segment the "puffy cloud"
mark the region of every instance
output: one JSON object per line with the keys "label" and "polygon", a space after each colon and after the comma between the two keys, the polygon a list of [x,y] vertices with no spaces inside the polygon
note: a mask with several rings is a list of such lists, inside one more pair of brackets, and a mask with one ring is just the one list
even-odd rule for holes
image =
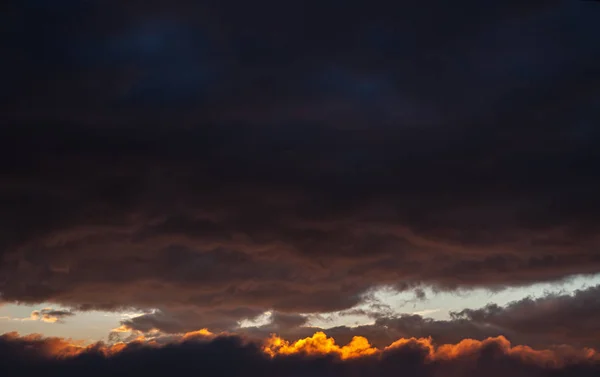
{"label": "puffy cloud", "polygon": [[501,337],[479,341],[466,339],[456,344],[436,345],[426,338],[399,339],[383,349],[376,349],[370,346],[367,339],[358,337],[346,346],[339,346],[332,338],[320,333],[293,343],[277,338],[270,338],[261,343],[250,342],[235,336],[216,336],[203,334],[192,338],[183,337],[164,344],[142,339],[126,344],[121,343],[110,345],[97,344],[86,346],[75,344],[61,338],[44,338],[33,335],[22,337],[14,333],[0,336],[0,352],[6,356],[0,359],[0,365],[6,376],[29,375],[43,372],[46,376],[103,375],[130,375],[135,372],[146,376],[163,375],[184,375],[201,374],[205,376],[279,376],[320,375],[336,377],[363,375],[394,376],[403,373],[425,377],[486,375],[491,376],[591,376],[598,373],[598,354],[594,351],[567,347],[539,350],[524,346],[514,346]]}
{"label": "puffy cloud", "polygon": [[285,314],[343,311],[362,303],[372,289],[383,285],[406,289],[428,284],[444,290],[460,287],[500,288],[599,272],[600,153],[598,122],[600,47],[594,38],[599,27],[595,4],[546,2],[524,6],[515,0],[491,5],[473,0],[460,7],[440,0],[423,7],[401,2],[309,2],[301,6],[269,2],[269,8],[235,0],[209,5],[178,1],[135,4],[91,0],[84,2],[63,1],[50,6],[37,1],[12,1],[2,20],[9,39],[1,64],[0,145],[0,292],[3,301],[29,303],[51,302],[81,310],[160,309],[160,314],[130,320],[140,331],[157,327],[178,332],[200,327],[223,329],[269,310]]}

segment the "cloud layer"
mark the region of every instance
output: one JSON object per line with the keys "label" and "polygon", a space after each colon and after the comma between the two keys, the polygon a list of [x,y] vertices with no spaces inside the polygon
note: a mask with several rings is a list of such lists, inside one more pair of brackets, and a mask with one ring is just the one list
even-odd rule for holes
{"label": "cloud layer", "polygon": [[[220,332],[270,309],[281,314],[280,323],[300,321],[284,315],[345,310],[362,303],[373,289],[385,285],[400,290],[428,285],[443,289],[482,287],[493,289],[600,272],[599,163],[600,48],[597,42],[599,9],[593,2],[494,3],[469,1],[461,7],[438,0],[423,7],[401,2],[318,1],[292,5],[269,1],[262,6],[240,1],[196,4],[184,1],[132,3],[96,1],[63,1],[49,5],[30,0],[11,3],[1,24],[10,31],[2,65],[0,152],[0,291],[3,301],[26,303],[53,302],[78,310],[159,309],[162,314],[137,319],[137,326],[179,331],[189,323]],[[524,320],[502,317],[520,308],[489,309],[483,312],[465,312],[461,315],[517,331],[529,327]]]}
{"label": "cloud layer", "polygon": [[0,351],[4,357],[0,358],[0,365],[6,376],[32,375],[42,373],[46,376],[105,375],[124,376],[134,374],[150,376],[168,375],[241,376],[289,376],[312,375],[336,377],[362,375],[394,376],[400,373],[418,376],[507,376],[591,376],[600,372],[597,353],[589,350],[578,350],[567,347],[551,350],[537,350],[521,346],[512,346],[505,338],[491,338],[481,342],[467,339],[457,344],[435,346],[429,339],[401,339],[382,350],[371,349],[366,339],[355,338],[351,344],[341,347],[322,333],[292,344],[273,337],[261,345],[233,336],[200,336],[184,337],[162,345],[141,340],[132,343],[109,346],[99,344],[86,347],[70,344],[63,339],[34,336],[21,337],[14,333],[0,336]]}
{"label": "cloud layer", "polygon": [[[451,312],[449,320],[437,320],[416,314],[404,314],[385,311],[377,307],[373,312],[373,323],[352,327],[335,325],[337,318],[332,318],[330,327],[325,329],[308,325],[311,316],[274,312],[266,318],[262,318],[265,323],[259,326],[235,327],[236,332],[254,340],[266,339],[272,334],[278,334],[284,339],[296,340],[311,336],[317,332],[325,332],[342,344],[349,343],[356,336],[366,337],[374,347],[384,348],[398,338],[430,338],[437,344],[455,344],[466,338],[482,341],[488,338],[502,336],[515,343],[540,348],[558,347],[568,345],[576,347],[600,349],[600,323],[597,319],[600,314],[599,298],[598,291],[600,286],[594,286],[568,294],[555,293],[537,298],[528,298],[512,302],[505,306],[490,304],[480,309],[465,309],[459,312]],[[143,314],[123,321],[120,326],[111,333],[111,338],[117,340],[131,340],[141,336],[152,336],[157,333],[175,334],[193,330],[197,319],[190,314],[190,317],[179,317],[159,312]]]}

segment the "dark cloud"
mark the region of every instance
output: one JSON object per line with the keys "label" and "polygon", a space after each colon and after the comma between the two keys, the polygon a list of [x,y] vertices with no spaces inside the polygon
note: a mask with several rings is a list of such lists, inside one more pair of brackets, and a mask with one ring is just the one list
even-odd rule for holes
{"label": "dark cloud", "polygon": [[273,326],[281,328],[286,328],[303,326],[307,323],[308,319],[305,315],[296,314],[278,313],[277,312],[271,314],[270,318],[270,322]]}
{"label": "dark cloud", "polygon": [[32,312],[30,318],[36,320],[40,320],[44,322],[53,323],[61,323],[65,318],[70,317],[76,315],[72,311],[64,310],[58,310],[50,308],[45,308],[41,310],[36,310]]}
{"label": "dark cloud", "polygon": [[177,311],[172,309],[168,311],[159,311],[148,313],[122,321],[121,324],[131,329],[143,332],[147,332],[155,329],[167,333],[182,333],[193,331],[199,329],[198,325],[209,328],[213,331],[224,331],[238,327],[240,318],[254,318],[263,313],[259,311],[241,307],[236,309],[226,310],[208,310],[204,311],[198,310]]}
{"label": "dark cloud", "polygon": [[325,329],[301,325],[291,324],[275,328],[272,324],[238,330],[243,333],[254,338],[262,339],[275,332],[287,339],[299,339],[307,337],[319,331],[324,331],[342,344],[349,343],[354,336],[364,336],[374,345],[381,348],[400,338],[425,338],[430,337],[439,344],[457,343],[466,338],[481,340],[491,337],[504,336],[513,342],[541,348],[554,347],[567,344],[573,346],[600,349],[600,324],[598,320],[600,313],[600,286],[594,286],[568,294],[550,294],[537,298],[527,298],[502,306],[491,304],[479,309],[466,309],[459,312],[451,312],[449,320],[438,320],[414,314],[394,314],[384,307],[381,311],[373,310],[350,310],[339,315],[365,315],[375,319],[372,324],[351,327],[345,326],[337,326]]}
{"label": "dark cloud", "polygon": [[20,317],[4,316],[1,318],[6,320],[23,321],[40,321],[48,323],[64,323],[64,319],[74,316],[76,314],[74,312],[66,310],[59,310],[51,308],[46,308],[39,310],[33,310],[28,317]]}
{"label": "dark cloud", "polygon": [[481,309],[466,309],[451,315],[457,320],[466,320],[475,324],[497,327],[497,331],[516,333],[521,339],[528,338],[528,344],[569,344],[573,345],[600,348],[600,323],[598,319],[600,315],[600,286],[595,286],[586,289],[578,290],[573,294],[551,294],[538,299],[528,298],[513,302],[504,307],[492,303]]}
{"label": "dark cloud", "polygon": [[14,334],[6,334],[0,337],[0,351],[4,357],[0,358],[0,365],[6,377],[42,374],[46,376],[104,376],[108,375],[119,376],[137,375],[154,376],[171,375],[175,376],[200,374],[204,376],[300,376],[305,375],[328,376],[347,376],[364,375],[393,376],[404,374],[426,377],[431,376],[525,376],[529,377],[592,376],[599,372],[596,356],[570,349],[558,349],[541,352],[525,348],[513,347],[503,338],[490,339],[483,342],[465,341],[459,345],[436,347],[424,340],[411,340],[393,345],[381,353],[342,361],[335,353],[309,355],[301,353],[295,355],[270,357],[260,349],[258,344],[246,342],[236,337],[220,337],[207,341],[193,340],[173,343],[162,346],[151,346],[140,343],[132,343],[118,350],[100,344],[91,346],[84,350],[73,347],[56,338],[20,337]]}
{"label": "dark cloud", "polygon": [[31,0],[10,2],[2,17],[3,45],[0,132],[0,291],[3,300],[25,303],[53,302],[81,309],[159,308],[166,318],[145,318],[150,326],[180,329],[192,321],[221,328],[268,310],[283,313],[328,312],[353,308],[377,286],[412,287],[424,284],[444,289],[476,286],[494,288],[560,279],[573,274],[600,272],[599,239],[599,153],[600,48],[596,40],[600,8],[590,2],[468,2],[460,6],[440,1],[419,6],[402,2],[307,1],[297,5],[224,1],[218,3],[69,1],[46,3]]}
{"label": "dark cloud", "polygon": [[[430,337],[439,344],[452,343],[457,343],[466,338],[483,340],[489,337],[504,336],[511,340],[518,341],[524,341],[533,340],[525,334],[518,334],[495,327],[482,325],[465,319],[457,320],[436,320],[418,315],[403,314],[392,317],[379,317],[371,324],[351,327],[345,326],[336,326],[325,329],[316,327],[304,326],[275,327],[270,324],[258,327],[241,328],[237,331],[254,339],[263,339],[275,332],[283,338],[296,340],[308,337],[316,332],[323,331],[336,340],[339,344],[347,344],[356,336],[364,336],[376,347],[383,348],[400,338],[425,338]],[[556,340],[545,343],[536,343],[543,347],[551,346]]]}

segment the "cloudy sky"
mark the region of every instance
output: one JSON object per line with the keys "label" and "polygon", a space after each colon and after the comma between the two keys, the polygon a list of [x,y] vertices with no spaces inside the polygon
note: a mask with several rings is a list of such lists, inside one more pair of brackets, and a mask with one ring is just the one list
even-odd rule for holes
{"label": "cloudy sky", "polygon": [[499,376],[593,376],[600,372],[600,3],[589,1],[338,1],[215,1],[9,0],[0,17],[0,335],[0,367],[15,375],[148,374],[227,376],[316,376],[411,375],[428,377]]}

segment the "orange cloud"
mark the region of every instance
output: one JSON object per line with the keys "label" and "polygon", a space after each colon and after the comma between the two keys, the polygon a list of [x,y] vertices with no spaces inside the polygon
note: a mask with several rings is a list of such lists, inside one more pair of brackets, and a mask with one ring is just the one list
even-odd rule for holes
{"label": "orange cloud", "polygon": [[181,340],[184,341],[195,339],[202,338],[212,337],[216,335],[209,331],[205,328],[199,330],[186,333],[182,336]]}
{"label": "orange cloud", "polygon": [[375,354],[378,350],[372,347],[366,338],[359,336],[355,336],[348,345],[341,347],[336,344],[334,338],[328,337],[322,332],[317,332],[311,337],[299,340],[291,344],[287,341],[274,335],[267,340],[263,350],[268,354],[272,356],[278,355],[303,354],[313,355],[316,354],[334,354],[338,355],[343,359],[353,358]]}
{"label": "orange cloud", "polygon": [[[487,348],[493,348],[502,354],[519,360],[525,363],[534,364],[548,368],[560,368],[574,362],[600,362],[600,355],[595,349],[578,349],[566,346],[543,350],[538,350],[522,345],[512,346],[508,339],[502,336],[491,338],[481,341],[470,339],[465,339],[455,344],[436,345],[431,338],[401,338],[382,349],[373,347],[365,337],[355,336],[347,345],[339,346],[333,337],[328,337],[324,332],[317,332],[313,336],[293,341],[289,341],[275,335],[263,341],[261,348],[266,357],[276,358],[292,355],[332,355],[344,360],[369,357],[377,358],[384,354],[406,349],[423,350],[424,362],[448,361],[475,356]],[[38,334],[33,334],[22,336],[15,332],[2,335],[4,339],[34,344],[33,348],[39,356],[51,358],[67,358],[76,356],[86,352],[96,352],[108,357],[115,355],[132,345],[141,345],[145,347],[161,347],[166,344],[176,344],[196,340],[208,340],[227,334],[215,334],[205,329],[177,335],[150,334],[150,336],[139,334],[129,342],[119,342],[112,344],[97,343],[86,346],[82,341],[59,338],[45,338]]]}
{"label": "orange cloud", "polygon": [[265,341],[263,351],[272,357],[280,355],[302,354],[309,355],[326,355],[331,354],[336,355],[343,359],[348,359],[376,355],[408,347],[414,347],[426,351],[426,357],[428,361],[440,361],[456,359],[480,353],[485,347],[495,347],[506,355],[514,357],[526,362],[552,367],[561,367],[569,362],[587,360],[600,361],[600,355],[596,350],[587,348],[583,349],[577,349],[566,346],[544,350],[536,350],[528,346],[520,345],[512,346],[508,339],[502,336],[490,338],[482,341],[471,339],[465,339],[455,344],[448,344],[436,345],[431,338],[402,338],[395,341],[382,350],[371,346],[366,338],[359,336],[354,337],[350,343],[344,346],[336,345],[334,338],[328,337],[322,332],[317,332],[311,337],[298,340],[292,343],[274,335]]}

